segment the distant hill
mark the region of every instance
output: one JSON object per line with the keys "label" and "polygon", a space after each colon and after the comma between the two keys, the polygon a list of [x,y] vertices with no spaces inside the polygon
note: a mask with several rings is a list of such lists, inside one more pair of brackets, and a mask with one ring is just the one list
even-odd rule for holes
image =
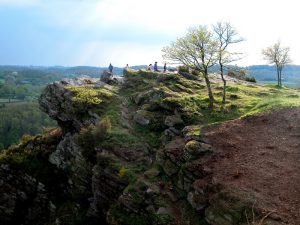
{"label": "distant hill", "polygon": [[[277,82],[276,68],[275,66],[261,65],[254,65],[246,68],[246,71],[247,69],[249,75],[253,76],[259,82],[266,83],[270,83]],[[283,74],[282,76],[283,80],[283,84],[291,87],[295,87],[300,88],[300,65],[289,65],[291,66],[286,66],[283,70]]]}
{"label": "distant hill", "polygon": [[[17,72],[18,76],[15,78],[20,82],[30,83],[37,84],[47,84],[51,82],[65,78],[71,78],[86,75],[94,78],[99,77],[103,70],[107,70],[107,67],[80,66],[72,67],[54,66],[50,67],[36,66],[0,66],[0,79],[5,80],[7,76],[12,74],[13,72]],[[248,67],[242,68],[246,70],[249,75],[254,77],[258,82],[267,83],[275,83],[277,78],[276,74],[276,70],[275,66],[263,65],[253,65]],[[291,65],[285,67],[283,71],[283,84],[292,87],[300,87],[300,65]],[[113,71],[115,75],[122,75],[124,67],[114,67]],[[146,68],[148,65],[135,65],[130,67],[135,70]],[[218,66],[216,66],[211,69],[211,72],[218,72]],[[162,69],[161,67],[158,68]]]}

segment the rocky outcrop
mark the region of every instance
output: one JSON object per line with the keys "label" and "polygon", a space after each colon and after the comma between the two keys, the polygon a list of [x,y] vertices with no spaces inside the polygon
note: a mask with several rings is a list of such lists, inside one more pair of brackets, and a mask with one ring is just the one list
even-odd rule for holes
{"label": "rocky outcrop", "polygon": [[[98,119],[97,115],[88,110],[82,114],[83,113],[78,114],[78,105],[73,102],[74,93],[68,88],[73,87],[88,87],[92,88],[95,87],[99,88],[104,87],[105,83],[91,79],[83,78],[78,78],[76,79],[66,79],[62,81],[53,83],[47,86],[42,93],[39,99],[39,103],[41,110],[48,114],[52,118],[57,121],[59,126],[66,132],[71,131],[69,132],[79,131],[81,127],[85,126],[92,123],[95,123]],[[84,119],[81,117],[85,117]]]}
{"label": "rocky outcrop", "polygon": [[15,170],[6,164],[2,164],[0,168],[0,224],[6,225],[9,224],[21,224],[28,225],[35,224],[40,225],[44,224],[48,221],[50,212],[50,205],[51,203],[48,198],[45,188],[45,186],[34,178],[23,172],[19,170]]}
{"label": "rocky outcrop", "polygon": [[[124,70],[125,82],[120,82],[107,72],[102,73],[101,81],[88,78],[70,79],[48,85],[39,99],[41,109],[58,122],[61,128],[54,142],[50,146],[42,145],[37,148],[33,147],[38,141],[28,142],[27,148],[22,145],[16,147],[23,153],[19,155],[14,150],[9,152],[18,156],[9,163],[0,162],[0,192],[5,194],[0,196],[0,224],[7,224],[83,224],[90,225],[99,224],[126,225],[158,225],[181,224],[231,225],[246,224],[244,212],[249,209],[249,203],[225,191],[221,184],[215,179],[213,165],[217,166],[218,157],[226,158],[227,154],[219,156],[217,150],[212,147],[212,143],[208,142],[203,131],[202,117],[206,112],[201,110],[206,101],[197,97],[203,85],[191,75],[163,74],[153,72]],[[38,160],[49,163],[43,174],[63,174],[63,179],[49,182],[37,172],[41,168]],[[26,165],[26,172],[21,170],[24,157],[26,163],[35,160],[33,164]],[[39,137],[46,142],[51,142],[52,135]],[[26,159],[28,152],[33,155]],[[49,200],[49,193],[53,202]],[[55,190],[50,189],[55,185]],[[10,165],[15,165],[17,169]]]}

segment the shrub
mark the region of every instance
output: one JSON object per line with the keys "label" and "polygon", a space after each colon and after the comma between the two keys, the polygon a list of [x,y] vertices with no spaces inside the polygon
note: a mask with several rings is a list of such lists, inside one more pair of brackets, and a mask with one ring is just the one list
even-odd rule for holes
{"label": "shrub", "polygon": [[250,76],[246,76],[245,79],[245,81],[256,83],[256,79],[255,78]]}
{"label": "shrub", "polygon": [[179,73],[186,72],[184,73],[189,73],[189,68],[186,66],[180,66],[179,65],[178,70]]}
{"label": "shrub", "polygon": [[97,141],[101,141],[111,133],[111,129],[112,127],[110,119],[108,117],[104,117],[94,128],[93,133],[96,143]]}
{"label": "shrub", "polygon": [[201,75],[199,74],[201,73],[197,70],[193,70],[195,69],[191,70],[191,74],[197,76]]}

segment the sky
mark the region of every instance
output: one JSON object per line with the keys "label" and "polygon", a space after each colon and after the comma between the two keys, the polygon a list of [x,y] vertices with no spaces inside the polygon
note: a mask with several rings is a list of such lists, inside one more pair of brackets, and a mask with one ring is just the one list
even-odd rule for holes
{"label": "sky", "polygon": [[289,46],[291,50],[291,57],[294,64],[300,64],[300,35],[298,23],[300,19],[299,8],[296,0],[174,0],[40,0],[0,0],[0,65],[29,65],[52,66],[56,65],[69,66],[106,66],[111,62],[114,66],[137,65],[145,65],[157,61],[159,65],[164,63],[161,50],[179,37],[184,36],[188,28],[199,25],[205,25],[209,26],[219,21],[229,22],[246,41],[236,44],[235,48],[244,53],[244,58],[235,64],[243,66],[262,64],[266,64],[262,57],[261,50],[279,40],[285,46]]}

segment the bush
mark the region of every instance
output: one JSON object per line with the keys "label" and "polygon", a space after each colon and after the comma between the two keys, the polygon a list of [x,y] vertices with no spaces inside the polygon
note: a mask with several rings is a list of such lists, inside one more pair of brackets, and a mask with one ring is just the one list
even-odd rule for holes
{"label": "bush", "polygon": [[179,74],[180,73],[184,72],[185,73],[189,73],[189,68],[186,66],[179,66],[178,69]]}
{"label": "bush", "polygon": [[256,79],[255,78],[250,76],[246,76],[245,81],[256,83]]}
{"label": "bush", "polygon": [[95,161],[95,156],[96,152],[95,149],[99,144],[101,142],[111,133],[111,123],[110,119],[106,117],[101,120],[96,126],[92,125],[85,127],[81,128],[79,135],[77,140],[79,145],[82,147],[82,153],[84,158],[89,161],[94,163]]}
{"label": "bush", "polygon": [[197,70],[193,70],[195,69],[191,70],[191,74],[195,76],[199,76],[200,74],[201,73]]}
{"label": "bush", "polygon": [[104,140],[106,136],[107,137],[111,132],[111,129],[112,127],[110,119],[107,117],[105,117],[94,127],[93,134],[96,142]]}

